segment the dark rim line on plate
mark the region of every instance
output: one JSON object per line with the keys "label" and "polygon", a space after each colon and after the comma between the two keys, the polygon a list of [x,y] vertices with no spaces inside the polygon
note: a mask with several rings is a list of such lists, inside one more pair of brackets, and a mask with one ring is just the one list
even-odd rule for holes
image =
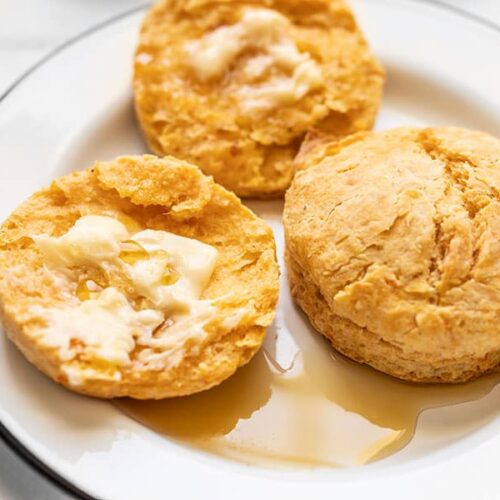
{"label": "dark rim line on plate", "polygon": [[[90,495],[66,479],[42,461],[17,439],[11,431],[0,421],[0,439],[20,458],[33,469],[65,493],[82,500],[97,500],[97,498]],[[7,89],[0,97],[0,103],[4,101],[12,92],[21,83],[39,68],[63,51],[92,34],[148,7],[149,3],[145,3],[132,8],[95,25],[58,46],[21,74]],[[414,3],[431,5],[472,21],[500,34],[500,26],[489,20],[460,8],[443,2],[439,0],[406,0]]]}

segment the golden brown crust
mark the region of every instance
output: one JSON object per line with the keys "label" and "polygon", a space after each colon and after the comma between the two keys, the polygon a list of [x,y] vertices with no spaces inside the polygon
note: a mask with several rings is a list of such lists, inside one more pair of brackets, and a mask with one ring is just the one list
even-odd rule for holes
{"label": "golden brown crust", "polygon": [[[135,105],[141,126],[151,149],[158,154],[172,154],[194,162],[223,185],[241,196],[264,197],[282,195],[289,185],[294,173],[293,160],[307,131],[312,128],[321,133],[342,137],[354,132],[371,128],[379,105],[384,77],[382,68],[370,52],[366,42],[344,0],[259,0],[253,1],[215,0],[161,0],[150,10],[143,24],[136,53],[134,76]],[[293,22],[289,34],[301,52],[307,52],[321,66],[325,82],[324,87],[311,92],[294,104],[278,107],[262,119],[254,120],[241,115],[228,87],[238,84],[238,71],[233,71],[214,82],[199,82],[185,64],[184,43],[196,39],[221,26],[234,24],[240,19],[242,10],[249,6],[275,9]]]}
{"label": "golden brown crust", "polygon": [[451,128],[431,129],[398,129],[313,149],[303,155],[302,162],[308,168],[298,174],[286,198],[284,218],[290,280],[293,295],[318,329],[340,350],[349,356],[398,377],[416,381],[460,382],[500,367],[500,141],[486,134]]}
{"label": "golden brown crust", "polygon": [[[24,203],[5,221],[0,232],[0,311],[5,331],[30,361],[53,379],[78,392],[100,397],[131,396],[137,398],[160,398],[194,393],[218,384],[251,359],[262,343],[266,326],[272,321],[277,300],[278,276],[273,235],[269,227],[251,212],[233,195],[202,174],[198,168],[172,158],[159,159],[152,156],[123,157],[111,162],[98,162],[89,169],[73,173],[55,180],[51,186],[35,194]],[[208,336],[199,353],[189,351],[180,364],[165,371],[137,371],[127,368],[121,368],[122,381],[111,380],[105,370],[88,378],[80,385],[71,384],[62,368],[62,362],[58,351],[43,344],[37,337],[41,323],[29,310],[34,305],[45,307],[64,302],[64,296],[44,268],[41,255],[29,235],[42,233],[58,236],[66,232],[80,216],[90,214],[110,215],[130,219],[144,228],[170,231],[183,236],[194,238],[216,247],[219,252],[216,268],[203,297],[207,299],[228,296],[218,314],[224,317],[224,306],[229,310],[246,305],[249,312],[235,329],[229,330],[207,325]],[[76,360],[80,367],[89,361]]]}

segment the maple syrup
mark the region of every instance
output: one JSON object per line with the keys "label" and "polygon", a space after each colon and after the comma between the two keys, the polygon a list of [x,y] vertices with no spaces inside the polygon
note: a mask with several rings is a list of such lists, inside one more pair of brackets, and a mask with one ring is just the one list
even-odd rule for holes
{"label": "maple syrup", "polygon": [[247,463],[260,465],[331,466],[347,466],[358,465],[385,457],[403,448],[413,437],[418,416],[423,410],[477,399],[488,393],[500,379],[500,375],[491,375],[460,385],[414,384],[401,381],[349,360],[332,350],[321,338],[316,349],[297,351],[289,367],[281,367],[267,349],[262,350],[249,364],[219,386],[196,395],[157,401],[119,400],[115,403],[127,414],[155,431],[194,447]]}

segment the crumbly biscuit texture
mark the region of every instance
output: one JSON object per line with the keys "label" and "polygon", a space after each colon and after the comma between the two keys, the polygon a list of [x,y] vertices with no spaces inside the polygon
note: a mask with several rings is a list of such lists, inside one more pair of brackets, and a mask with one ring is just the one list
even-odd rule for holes
{"label": "crumbly biscuit texture", "polygon": [[343,137],[354,132],[371,128],[378,108],[384,76],[382,68],[373,56],[345,0],[261,0],[255,1],[221,0],[162,0],[153,7],[143,23],[135,58],[134,81],[135,104],[140,123],[151,149],[158,154],[172,154],[194,162],[223,185],[240,196],[263,197],[282,195],[289,185],[294,173],[293,160],[306,133]]}
{"label": "crumbly biscuit texture", "polygon": [[459,382],[498,368],[500,361],[500,140],[486,134],[455,128],[403,129],[363,134],[342,141],[305,148],[301,160],[304,170],[298,173],[287,195],[284,216],[290,284],[294,296],[318,330],[328,337],[336,348],[353,358],[401,378],[417,381]]}
{"label": "crumbly biscuit texture", "polygon": [[[86,170],[72,173],[54,181],[51,186],[36,193],[12,213],[0,229],[0,312],[6,333],[32,363],[56,381],[76,391],[98,397],[129,396],[142,399],[167,397],[189,394],[210,388],[227,378],[240,366],[248,362],[261,346],[267,325],[273,320],[278,291],[278,273],[273,235],[269,227],[251,212],[232,194],[202,174],[197,167],[170,157],[139,156],[122,157],[110,162],[98,162]],[[171,362],[154,366],[141,363],[145,347],[138,342],[131,350],[124,329],[128,324],[146,328],[159,322],[152,297],[138,292],[125,274],[78,262],[79,254],[71,246],[78,235],[68,242],[67,254],[56,255],[57,259],[69,258],[78,273],[105,288],[94,300],[83,301],[76,312],[98,319],[105,326],[110,319],[109,312],[118,311],[121,322],[111,325],[121,340],[124,354],[115,364],[91,356],[80,338],[87,338],[81,323],[77,329],[82,335],[67,342],[65,351],[46,339],[47,319],[81,296],[80,281],[73,279],[73,275],[56,274],[46,260],[48,250],[42,254],[40,245],[48,240],[34,235],[65,236],[84,216],[111,217],[110,228],[141,235],[146,245],[153,234],[143,230],[163,231],[205,243],[208,259],[214,258],[207,245],[218,251],[213,271],[200,299],[210,306],[203,334],[189,339],[182,346],[182,355]],[[74,309],[56,317],[62,328],[60,334],[71,326]],[[128,257],[142,247],[129,241]],[[93,295],[92,289],[83,288],[84,295]],[[154,339],[150,341],[150,352],[158,343]],[[89,245],[87,256],[95,257]]]}

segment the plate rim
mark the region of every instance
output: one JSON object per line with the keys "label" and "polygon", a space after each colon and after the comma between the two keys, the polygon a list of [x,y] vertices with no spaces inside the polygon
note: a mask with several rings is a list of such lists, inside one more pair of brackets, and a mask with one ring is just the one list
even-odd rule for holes
{"label": "plate rim", "polygon": [[[79,500],[100,500],[96,497],[91,495],[57,472],[49,465],[43,461],[14,435],[0,419],[0,440],[27,466],[62,492]],[[70,49],[73,45],[110,26],[149,7],[152,2],[143,2],[97,23],[62,42],[36,61],[21,73],[0,95],[0,107],[19,86],[40,68],[50,61],[60,53]],[[455,5],[446,3],[441,0],[404,0],[407,4],[419,5],[425,8],[432,7],[469,21],[486,29],[500,35],[500,24]],[[364,0],[370,2],[392,2],[395,0]]]}

